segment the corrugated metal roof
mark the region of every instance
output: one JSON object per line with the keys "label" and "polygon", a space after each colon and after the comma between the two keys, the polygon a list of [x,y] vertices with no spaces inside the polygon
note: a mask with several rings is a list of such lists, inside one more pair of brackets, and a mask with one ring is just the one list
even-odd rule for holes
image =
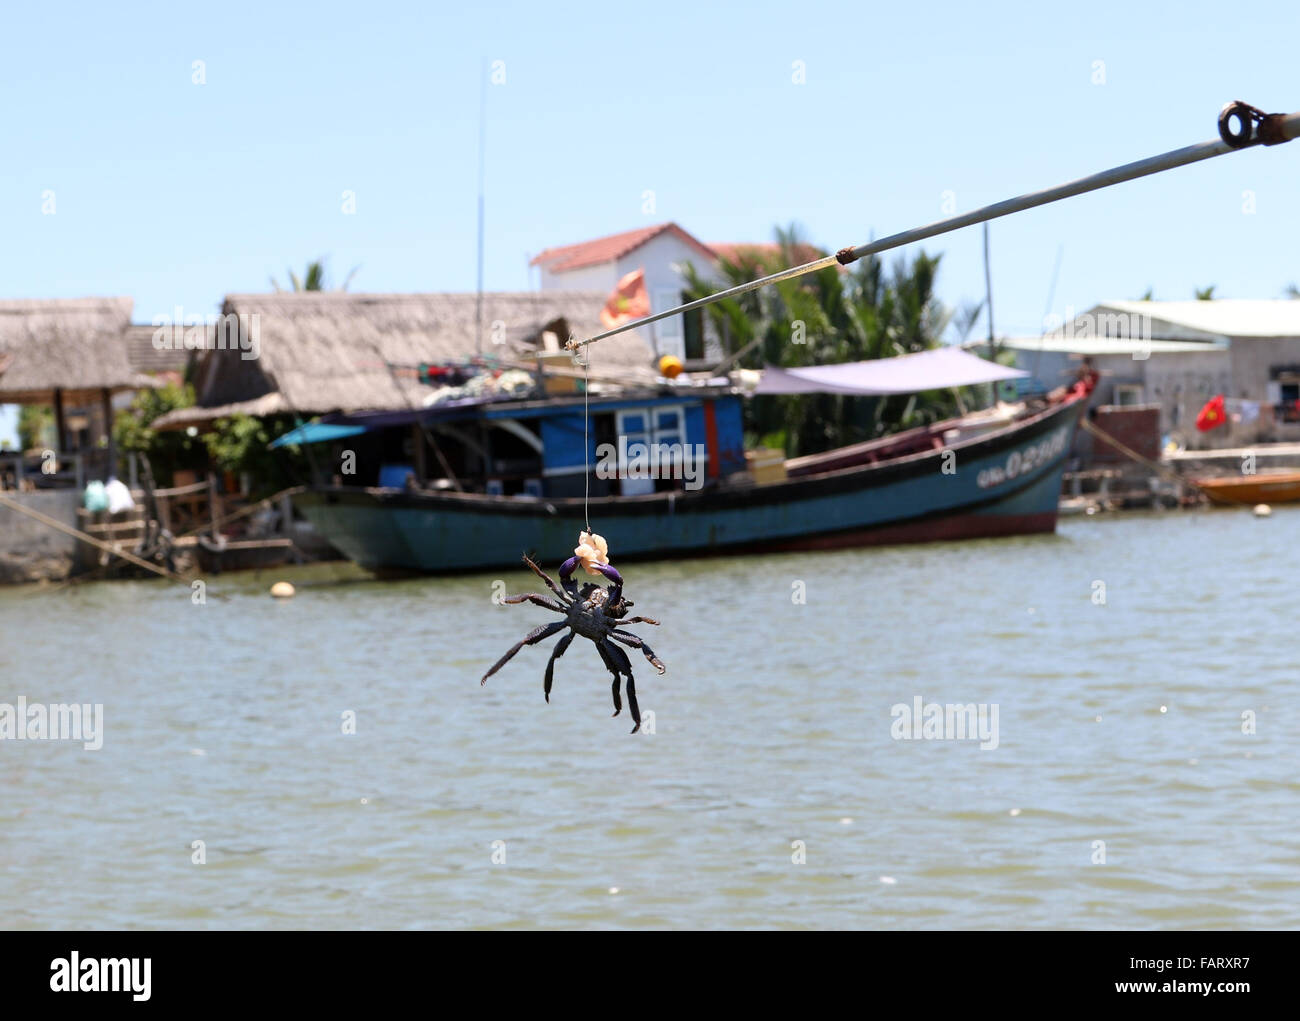
{"label": "corrugated metal roof", "polygon": [[[1226,340],[1190,341],[1148,340],[1117,337],[1113,338],[1089,336],[1072,338],[1049,334],[1045,336],[1021,338],[1002,338],[997,341],[997,346],[1026,351],[1052,353],[1070,353],[1082,355],[1134,354],[1146,351],[1152,354],[1187,353],[1227,350],[1228,346]],[[980,341],[981,346],[987,346],[987,341]]]}
{"label": "corrugated metal roof", "polygon": [[1265,337],[1300,336],[1300,299],[1215,299],[1206,301],[1133,301],[1109,300],[1102,303],[1097,309],[1149,315],[1153,320],[1159,320],[1189,329],[1229,337]]}

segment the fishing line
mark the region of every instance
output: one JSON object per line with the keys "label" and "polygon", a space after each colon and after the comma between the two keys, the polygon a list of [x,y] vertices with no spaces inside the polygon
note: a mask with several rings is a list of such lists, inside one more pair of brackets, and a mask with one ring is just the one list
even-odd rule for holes
{"label": "fishing line", "polygon": [[589,505],[591,466],[589,439],[589,371],[591,355],[589,347],[582,362],[584,374],[583,381],[584,403],[584,481],[585,485],[584,502],[584,518],[587,534],[592,533],[589,518]]}

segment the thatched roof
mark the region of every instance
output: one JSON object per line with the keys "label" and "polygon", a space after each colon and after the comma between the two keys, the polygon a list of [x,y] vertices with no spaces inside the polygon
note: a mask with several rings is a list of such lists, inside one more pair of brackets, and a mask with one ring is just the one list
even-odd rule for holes
{"label": "thatched roof", "polygon": [[[286,409],[305,414],[418,408],[432,388],[419,384],[414,372],[421,363],[445,364],[462,362],[478,354],[504,362],[527,362],[542,348],[544,330],[555,332],[561,345],[570,333],[584,338],[602,330],[598,314],[608,295],[595,292],[484,293],[481,352],[476,326],[476,295],[472,293],[430,294],[354,294],[339,292],[302,292],[227,296],[222,313],[242,317],[251,331],[256,316],[256,359],[239,350],[210,351],[202,358],[197,377],[199,408],[171,412],[154,425],[164,428],[217,417],[214,413],[276,393]],[[594,348],[593,373],[626,377],[629,383],[653,379],[652,354],[646,342],[634,332],[603,341]]]}
{"label": "thatched roof", "polygon": [[[131,324],[126,329],[124,338],[129,362],[134,372],[150,374],[169,372],[184,374],[192,358],[200,353],[172,340],[177,332],[173,328],[139,324]],[[213,332],[210,326],[199,325],[185,328],[185,334],[192,334],[197,332],[199,336],[210,338]],[[161,343],[155,343],[155,337],[161,337]]]}
{"label": "thatched roof", "polygon": [[139,387],[143,382],[130,365],[123,337],[129,323],[133,304],[131,297],[103,298],[16,300],[0,301],[0,362],[9,361],[0,373],[0,403],[50,403],[55,389],[63,390],[65,402],[74,404],[98,399],[104,388],[114,392]]}

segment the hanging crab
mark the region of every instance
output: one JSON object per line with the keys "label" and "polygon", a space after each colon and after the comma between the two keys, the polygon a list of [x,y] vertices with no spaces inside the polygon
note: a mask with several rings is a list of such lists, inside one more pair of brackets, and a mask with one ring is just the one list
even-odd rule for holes
{"label": "hanging crab", "polygon": [[[523,560],[557,597],[559,601],[535,592],[506,597],[504,602],[513,604],[527,601],[564,615],[564,619],[538,627],[516,644],[489,669],[482,679],[482,685],[526,645],[535,645],[567,628],[569,632],[556,643],[545,670],[544,695],[549,704],[555,662],[567,649],[576,635],[593,641],[605,665],[613,676],[612,693],[615,717],[621,712],[620,675],[626,675],[626,691],[635,734],[640,728],[641,719],[629,657],[617,643],[640,650],[661,675],[667,669],[640,637],[619,628],[632,623],[660,624],[652,618],[626,615],[633,602],[622,597],[623,579],[617,570],[606,562],[607,554],[600,539],[599,547],[595,544],[579,546],[581,553],[565,561],[559,570],[562,589],[526,555]],[[588,582],[580,588],[571,576],[580,563],[593,575],[602,575],[613,583],[608,588]]]}

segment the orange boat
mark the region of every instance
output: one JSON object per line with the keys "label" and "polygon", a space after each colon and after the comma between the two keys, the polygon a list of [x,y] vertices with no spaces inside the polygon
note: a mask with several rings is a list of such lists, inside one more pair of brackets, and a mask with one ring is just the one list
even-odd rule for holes
{"label": "orange boat", "polygon": [[1195,483],[1214,502],[1222,504],[1268,504],[1300,501],[1300,472],[1279,472],[1279,473],[1195,479]]}

